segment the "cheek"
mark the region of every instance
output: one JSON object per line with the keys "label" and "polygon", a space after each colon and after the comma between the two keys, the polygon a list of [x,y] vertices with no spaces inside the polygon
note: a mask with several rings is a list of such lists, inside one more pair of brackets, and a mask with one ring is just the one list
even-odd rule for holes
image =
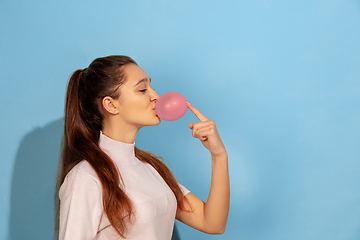
{"label": "cheek", "polygon": [[143,113],[143,111],[149,108],[150,100],[149,102],[148,97],[144,96],[138,96],[133,98],[132,97],[131,101],[127,101],[127,102],[123,104],[126,105],[125,110],[130,114],[139,114]]}

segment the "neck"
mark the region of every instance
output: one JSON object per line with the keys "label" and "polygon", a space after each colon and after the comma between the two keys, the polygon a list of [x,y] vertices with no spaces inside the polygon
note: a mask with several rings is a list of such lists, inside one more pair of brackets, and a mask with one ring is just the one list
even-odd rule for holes
{"label": "neck", "polygon": [[114,140],[119,141],[125,143],[134,143],[138,132],[139,130],[140,129],[134,126],[130,126],[125,124],[113,124],[109,121],[104,121],[103,124],[102,131],[104,135]]}

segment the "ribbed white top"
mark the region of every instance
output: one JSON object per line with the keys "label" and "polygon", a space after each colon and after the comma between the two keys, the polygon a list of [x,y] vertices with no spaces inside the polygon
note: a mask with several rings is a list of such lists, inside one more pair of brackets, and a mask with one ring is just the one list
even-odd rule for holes
{"label": "ribbed white top", "polygon": [[[134,144],[123,143],[109,138],[101,133],[99,141],[99,146],[114,162],[118,168],[124,184],[125,191],[133,203],[135,212],[135,224],[128,226],[127,239],[132,240],[170,240],[172,234],[177,206],[175,197],[171,190],[155,169],[151,166],[142,162],[135,157],[134,148]],[[71,170],[66,177],[64,182],[61,187],[59,192],[60,202],[60,225],[59,240],[86,240],[90,239],[103,240],[121,239],[119,235],[113,229],[103,211],[102,198],[102,187],[96,173],[87,161],[82,161]],[[181,185],[184,195],[190,192]]]}

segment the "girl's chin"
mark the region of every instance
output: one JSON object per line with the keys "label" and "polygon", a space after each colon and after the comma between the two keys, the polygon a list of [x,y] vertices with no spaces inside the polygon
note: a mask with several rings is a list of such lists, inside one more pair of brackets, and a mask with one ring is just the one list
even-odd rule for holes
{"label": "girl's chin", "polygon": [[160,124],[161,123],[161,119],[157,116],[156,115],[156,119],[155,119],[150,123],[146,125],[148,126],[155,126]]}
{"label": "girl's chin", "polygon": [[156,115],[157,119],[157,122],[153,125],[157,125],[161,123],[161,119],[157,116]]}

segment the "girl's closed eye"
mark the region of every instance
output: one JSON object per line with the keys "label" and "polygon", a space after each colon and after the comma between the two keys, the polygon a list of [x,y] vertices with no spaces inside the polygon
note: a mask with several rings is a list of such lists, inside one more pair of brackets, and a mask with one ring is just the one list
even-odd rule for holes
{"label": "girl's closed eye", "polygon": [[138,90],[141,92],[146,92],[147,91],[146,87],[145,89]]}

